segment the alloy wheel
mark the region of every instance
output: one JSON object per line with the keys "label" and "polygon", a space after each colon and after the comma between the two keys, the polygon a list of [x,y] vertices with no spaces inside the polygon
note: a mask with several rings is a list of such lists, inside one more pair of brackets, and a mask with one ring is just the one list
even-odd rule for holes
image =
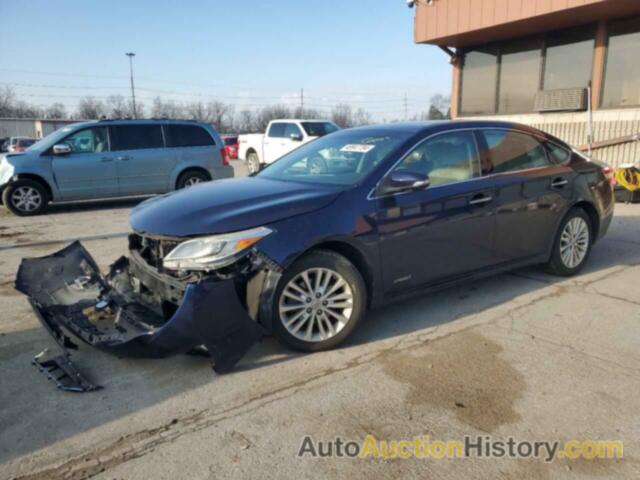
{"label": "alloy wheel", "polygon": [[338,272],[325,268],[312,268],[299,273],[287,283],[282,292],[279,302],[279,313],[281,322],[289,333],[295,337],[306,342],[317,342],[324,341],[337,335],[347,324],[350,320],[354,309],[354,297],[352,289],[345,279]]}
{"label": "alloy wheel", "polygon": [[38,190],[32,187],[26,186],[21,186],[14,191],[11,196],[11,201],[14,207],[19,210],[25,212],[32,212],[38,209],[42,203],[42,196]]}
{"label": "alloy wheel", "polygon": [[560,254],[562,261],[567,268],[573,269],[580,265],[587,255],[590,239],[589,227],[586,221],[580,217],[574,217],[566,224],[561,234],[560,243]]}
{"label": "alloy wheel", "polygon": [[187,178],[184,184],[184,186],[185,188],[198,184],[202,183],[203,181],[201,178],[197,177],[193,176],[195,177],[191,177]]}

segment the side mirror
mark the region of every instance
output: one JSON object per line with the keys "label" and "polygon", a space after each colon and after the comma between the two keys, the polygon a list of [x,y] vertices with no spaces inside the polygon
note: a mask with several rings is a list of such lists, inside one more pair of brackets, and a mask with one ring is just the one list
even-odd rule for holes
{"label": "side mirror", "polygon": [[381,186],[380,191],[381,195],[405,191],[414,191],[423,189],[428,187],[430,183],[428,176],[419,173],[407,171],[394,171],[387,177],[386,177]]}
{"label": "side mirror", "polygon": [[289,136],[292,141],[294,141],[299,142],[303,140],[303,138],[302,134],[297,133],[293,133]]}
{"label": "side mirror", "polygon": [[71,153],[71,148],[69,145],[65,144],[57,144],[55,145],[54,145],[52,150],[54,155],[58,156],[62,156],[67,155]]}

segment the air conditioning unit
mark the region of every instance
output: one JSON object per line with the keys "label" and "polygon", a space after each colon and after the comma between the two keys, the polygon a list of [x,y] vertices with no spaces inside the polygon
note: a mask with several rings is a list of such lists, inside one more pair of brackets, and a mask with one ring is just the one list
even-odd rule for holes
{"label": "air conditioning unit", "polygon": [[534,110],[538,112],[576,111],[583,111],[588,109],[588,88],[571,88],[567,89],[545,90],[537,92],[535,97]]}

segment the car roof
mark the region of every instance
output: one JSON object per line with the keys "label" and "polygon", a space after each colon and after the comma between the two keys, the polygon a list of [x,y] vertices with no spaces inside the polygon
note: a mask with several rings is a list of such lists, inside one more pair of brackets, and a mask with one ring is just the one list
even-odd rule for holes
{"label": "car roof", "polygon": [[154,118],[152,119],[112,119],[90,120],[82,121],[67,125],[66,126],[74,129],[77,128],[101,124],[116,125],[137,125],[160,124],[174,124],[197,125],[215,128],[211,123],[202,121],[183,119],[158,119]]}
{"label": "car roof", "polygon": [[324,119],[290,119],[284,118],[282,119],[276,119],[272,120],[272,123],[283,122],[312,122],[331,123],[335,123],[330,120]]}
{"label": "car roof", "polygon": [[535,133],[546,137],[550,137],[548,134],[529,126],[513,122],[494,120],[438,120],[434,121],[404,122],[363,126],[354,129],[362,129],[379,130],[402,132],[413,134],[427,134],[431,132],[435,133],[441,131],[450,129],[453,130],[468,129],[491,128],[512,129]]}

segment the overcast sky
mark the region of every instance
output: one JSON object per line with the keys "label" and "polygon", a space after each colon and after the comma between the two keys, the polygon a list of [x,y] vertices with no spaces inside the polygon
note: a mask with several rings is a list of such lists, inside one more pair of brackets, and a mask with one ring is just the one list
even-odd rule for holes
{"label": "overcast sky", "polygon": [[446,55],[437,48],[413,43],[413,10],[408,9],[404,0],[269,0],[191,0],[187,1],[129,0],[92,1],[88,0],[0,0],[0,86],[11,84],[22,99],[41,106],[60,101],[73,110],[80,97],[91,95],[98,97],[116,93],[129,95],[127,51],[136,52],[134,66],[138,98],[148,106],[156,95],[180,101],[217,99],[236,104],[237,108],[256,107],[273,103],[299,102],[300,89],[305,88],[306,106],[327,109],[341,101],[364,107],[377,118],[399,117],[403,112],[406,92],[410,114],[425,110],[431,94],[450,92],[450,69]]}

